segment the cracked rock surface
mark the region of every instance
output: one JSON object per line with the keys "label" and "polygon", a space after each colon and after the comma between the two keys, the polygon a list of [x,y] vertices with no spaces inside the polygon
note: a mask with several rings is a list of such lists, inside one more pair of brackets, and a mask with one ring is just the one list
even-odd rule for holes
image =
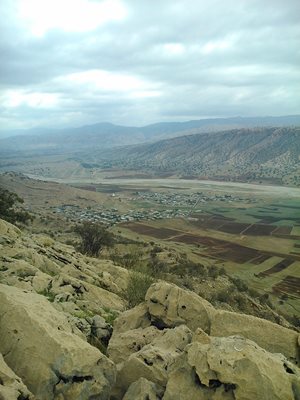
{"label": "cracked rock surface", "polygon": [[109,399],[110,391],[115,379],[115,368],[113,363],[97,349],[93,347],[76,335],[72,333],[72,329],[65,316],[54,308],[47,299],[42,296],[20,289],[0,284],[0,350],[6,362],[13,370],[19,376],[23,379],[27,386],[39,400],[59,399],[72,400],[81,399]]}
{"label": "cracked rock surface", "polygon": [[20,378],[11,370],[5,362],[2,355],[0,353],[0,400],[33,400],[33,395],[24,384]]}

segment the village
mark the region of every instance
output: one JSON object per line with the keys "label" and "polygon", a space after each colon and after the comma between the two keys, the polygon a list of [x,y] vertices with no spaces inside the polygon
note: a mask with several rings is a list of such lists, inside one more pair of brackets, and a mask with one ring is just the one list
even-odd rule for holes
{"label": "village", "polygon": [[111,196],[121,201],[125,200],[133,205],[133,208],[125,212],[121,212],[116,208],[104,208],[100,205],[92,208],[83,209],[79,206],[70,204],[64,204],[58,207],[53,207],[53,213],[57,213],[74,222],[83,221],[99,222],[108,226],[112,226],[122,222],[148,220],[156,220],[182,217],[187,218],[191,217],[191,213],[201,213],[202,211],[199,207],[209,202],[224,202],[228,203],[241,201],[250,203],[256,201],[250,198],[243,198],[229,194],[221,194],[208,195],[200,192],[189,194],[184,193],[164,192],[136,191],[130,196],[126,196],[113,193]]}

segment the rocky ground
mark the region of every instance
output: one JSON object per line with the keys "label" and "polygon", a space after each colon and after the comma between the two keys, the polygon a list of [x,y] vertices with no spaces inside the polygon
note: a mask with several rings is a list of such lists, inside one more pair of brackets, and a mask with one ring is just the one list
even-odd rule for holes
{"label": "rocky ground", "polygon": [[129,310],[125,294],[129,279],[129,272],[109,261],[86,257],[76,252],[73,247],[62,244],[45,235],[29,234],[0,219],[0,359],[0,400],[46,400],[50,399],[65,400],[109,399],[140,400],[144,399],[183,400],[205,399],[252,400],[300,400],[300,394],[300,340],[298,332],[257,317],[216,308],[193,292],[161,280],[150,286],[145,297],[145,301]]}

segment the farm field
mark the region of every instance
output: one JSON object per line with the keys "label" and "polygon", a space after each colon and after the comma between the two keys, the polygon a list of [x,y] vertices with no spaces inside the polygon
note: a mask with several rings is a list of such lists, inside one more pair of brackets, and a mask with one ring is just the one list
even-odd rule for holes
{"label": "farm field", "polygon": [[240,278],[246,282],[250,287],[263,293],[268,293],[276,300],[283,296],[288,296],[288,300],[281,306],[284,311],[300,313],[300,198],[286,198],[254,193],[252,202],[244,201],[226,203],[217,201],[201,204],[201,210],[191,209],[189,215],[181,218],[167,219],[152,221],[131,221],[117,226],[126,234],[133,237],[140,237],[147,241],[153,240],[159,243],[168,244],[179,251],[184,252],[194,261],[209,266],[214,265],[223,266],[228,273]]}

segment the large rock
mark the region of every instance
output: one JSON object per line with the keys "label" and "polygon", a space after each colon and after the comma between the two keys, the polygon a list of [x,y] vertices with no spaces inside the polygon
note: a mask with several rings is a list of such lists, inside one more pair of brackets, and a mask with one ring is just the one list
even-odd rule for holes
{"label": "large rock", "polygon": [[214,315],[211,324],[211,330],[210,334],[213,336],[222,336],[241,335],[244,337],[254,341],[260,346],[272,353],[281,353],[283,354],[292,361],[297,363],[300,362],[298,340],[298,333],[294,331],[273,323],[269,321],[252,316],[224,311],[217,311]]}
{"label": "large rock", "polygon": [[152,323],[161,328],[168,327],[174,327],[185,323],[191,330],[195,330],[197,327],[201,327],[205,332],[210,333],[210,322],[215,310],[211,304],[194,293],[190,291],[184,290],[175,285],[164,282],[159,282],[150,286],[147,292],[145,299],[147,303],[149,313],[151,316]]}
{"label": "large rock", "polygon": [[33,396],[31,392],[27,388],[22,381],[8,366],[5,362],[3,358],[2,354],[0,354],[0,400],[33,400]]}
{"label": "large rock", "polygon": [[218,399],[231,400],[294,400],[299,399],[297,392],[300,378],[299,369],[287,361],[283,356],[270,354],[253,342],[241,337],[211,338],[209,343],[194,342],[186,347],[186,351],[175,362],[170,373],[163,400],[214,400]]}
{"label": "large rock", "polygon": [[126,332],[117,334],[114,333],[112,337],[109,342],[108,349],[108,354],[110,359],[116,364],[126,361],[128,357],[132,354],[141,350],[145,346],[153,341],[154,339],[163,334],[164,333],[155,327],[151,326],[146,328],[141,328],[130,330]]}
{"label": "large rock", "polygon": [[71,333],[72,329],[64,315],[53,308],[51,304],[42,296],[0,284],[0,350],[4,355],[7,363],[23,381],[39,400],[62,399],[66,400],[99,399],[108,399],[110,395],[110,390],[115,380],[115,368],[112,362],[105,357],[102,353],[77,336]]}
{"label": "large rock", "polygon": [[138,328],[145,328],[151,326],[150,314],[148,313],[148,309],[146,304],[141,303],[141,304],[131,309],[124,312],[115,320],[114,325],[114,330],[113,335],[126,332]]}
{"label": "large rock", "polygon": [[149,344],[145,346],[139,351],[133,354],[122,364],[117,376],[117,383],[114,390],[115,398],[120,398],[132,383],[134,383],[139,378],[143,377],[156,384],[160,387],[164,387],[166,385],[168,378],[168,371],[170,367],[188,344],[191,342],[192,336],[190,329],[186,326],[182,325],[173,329],[165,329],[162,334],[162,335],[156,338]]}
{"label": "large rock", "polygon": [[65,274],[61,274],[53,278],[51,290],[50,290],[53,295],[60,295],[63,293],[67,293],[72,296],[72,298],[76,300],[77,304],[81,304],[83,308],[85,308],[93,312],[97,312],[99,309],[99,307],[116,310],[124,310],[125,306],[125,302],[117,295],[106,290],[96,286],[72,277]]}
{"label": "large rock", "polygon": [[132,384],[131,384],[128,390],[122,400],[156,400],[161,399],[163,392],[158,386],[144,378],[141,378]]}
{"label": "large rock", "polygon": [[294,362],[298,363],[300,360],[298,340],[298,333],[266,320],[251,316],[227,311],[217,310],[209,303],[194,293],[165,282],[159,282],[151,286],[146,295],[146,302],[150,316],[151,323],[159,327],[173,327],[182,324],[186,324],[190,329],[194,331],[199,327],[209,335],[222,337],[239,334],[249,339],[254,341],[267,350],[274,353],[281,353]]}

